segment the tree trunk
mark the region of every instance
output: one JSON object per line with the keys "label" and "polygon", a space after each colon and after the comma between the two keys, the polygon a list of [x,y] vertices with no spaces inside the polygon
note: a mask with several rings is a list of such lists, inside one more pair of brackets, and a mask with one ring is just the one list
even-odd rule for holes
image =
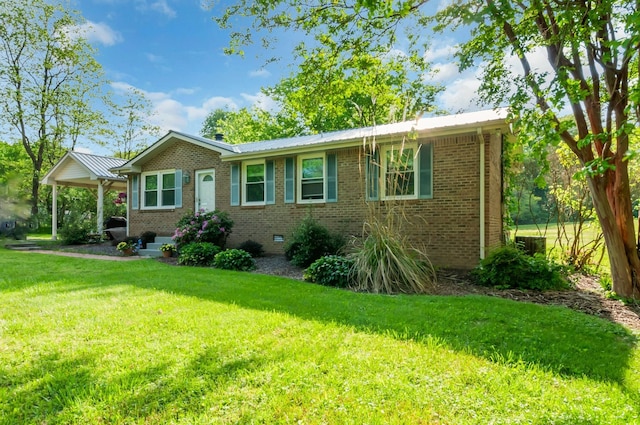
{"label": "tree trunk", "polygon": [[40,184],[39,175],[40,173],[34,171],[32,179],[31,198],[31,216],[36,217],[39,211],[38,205],[39,195]]}
{"label": "tree trunk", "polygon": [[[622,207],[618,205],[611,205],[604,182],[603,176],[597,176],[588,178],[595,209],[601,225],[610,263],[612,282],[612,289],[617,295],[627,298],[640,298],[640,287],[637,282],[640,275],[640,260],[636,251],[635,236],[633,228],[633,217],[631,208]],[[627,226],[630,221],[631,227]],[[632,240],[631,245],[628,240]]]}

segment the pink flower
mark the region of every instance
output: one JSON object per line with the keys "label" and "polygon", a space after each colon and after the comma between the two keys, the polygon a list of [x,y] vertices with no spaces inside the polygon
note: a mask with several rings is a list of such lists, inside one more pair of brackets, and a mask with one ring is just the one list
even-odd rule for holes
{"label": "pink flower", "polygon": [[203,230],[207,228],[208,224],[208,221],[205,220],[203,223],[202,228]]}
{"label": "pink flower", "polygon": [[220,232],[224,233],[225,232],[225,228],[224,227],[220,227]]}

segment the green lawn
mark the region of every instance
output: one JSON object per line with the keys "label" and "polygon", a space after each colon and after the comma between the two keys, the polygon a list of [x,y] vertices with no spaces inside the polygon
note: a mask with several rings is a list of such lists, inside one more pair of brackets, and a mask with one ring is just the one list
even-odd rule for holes
{"label": "green lawn", "polygon": [[172,266],[152,260],[113,262],[1,250],[0,255],[0,424],[234,424],[238,423],[329,424],[627,424],[640,423],[640,351],[636,336],[620,325],[560,307],[548,307],[488,297],[386,296],[354,293],[271,276]]}

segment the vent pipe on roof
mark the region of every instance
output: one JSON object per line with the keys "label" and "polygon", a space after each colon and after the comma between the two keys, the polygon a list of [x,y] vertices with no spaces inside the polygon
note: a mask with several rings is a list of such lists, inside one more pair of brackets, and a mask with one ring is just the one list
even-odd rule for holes
{"label": "vent pipe on roof", "polygon": [[214,137],[215,140],[218,141],[223,141],[224,137],[225,136],[221,133],[216,133]]}

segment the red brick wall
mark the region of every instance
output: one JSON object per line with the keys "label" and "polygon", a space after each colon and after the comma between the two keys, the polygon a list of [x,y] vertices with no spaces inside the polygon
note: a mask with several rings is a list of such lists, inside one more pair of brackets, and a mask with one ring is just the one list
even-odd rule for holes
{"label": "red brick wall", "polygon": [[[144,171],[178,168],[189,171],[192,177],[191,182],[183,187],[183,208],[166,211],[132,211],[130,221],[130,233],[134,235],[146,230],[156,231],[160,235],[171,234],[178,219],[187,211],[194,208],[194,176],[197,169],[215,168],[217,208],[228,211],[235,224],[227,245],[232,248],[249,239],[260,242],[267,253],[281,253],[292,230],[308,213],[332,230],[347,235],[362,236],[363,224],[371,211],[384,211],[390,208],[400,208],[407,219],[406,232],[415,244],[424,247],[434,265],[453,268],[470,268],[476,265],[480,256],[479,197],[479,141],[476,133],[460,136],[420,139],[419,143],[433,143],[433,199],[365,202],[364,169],[360,147],[336,150],[338,161],[338,202],[308,205],[284,204],[284,157],[275,159],[276,204],[254,207],[230,206],[230,163],[220,161],[218,153],[183,142],[177,142],[144,166]],[[487,220],[485,239],[487,245],[499,243],[502,231],[501,208],[500,146],[496,138],[487,136],[485,140],[485,212]],[[285,236],[285,243],[273,242],[274,235]]]}

